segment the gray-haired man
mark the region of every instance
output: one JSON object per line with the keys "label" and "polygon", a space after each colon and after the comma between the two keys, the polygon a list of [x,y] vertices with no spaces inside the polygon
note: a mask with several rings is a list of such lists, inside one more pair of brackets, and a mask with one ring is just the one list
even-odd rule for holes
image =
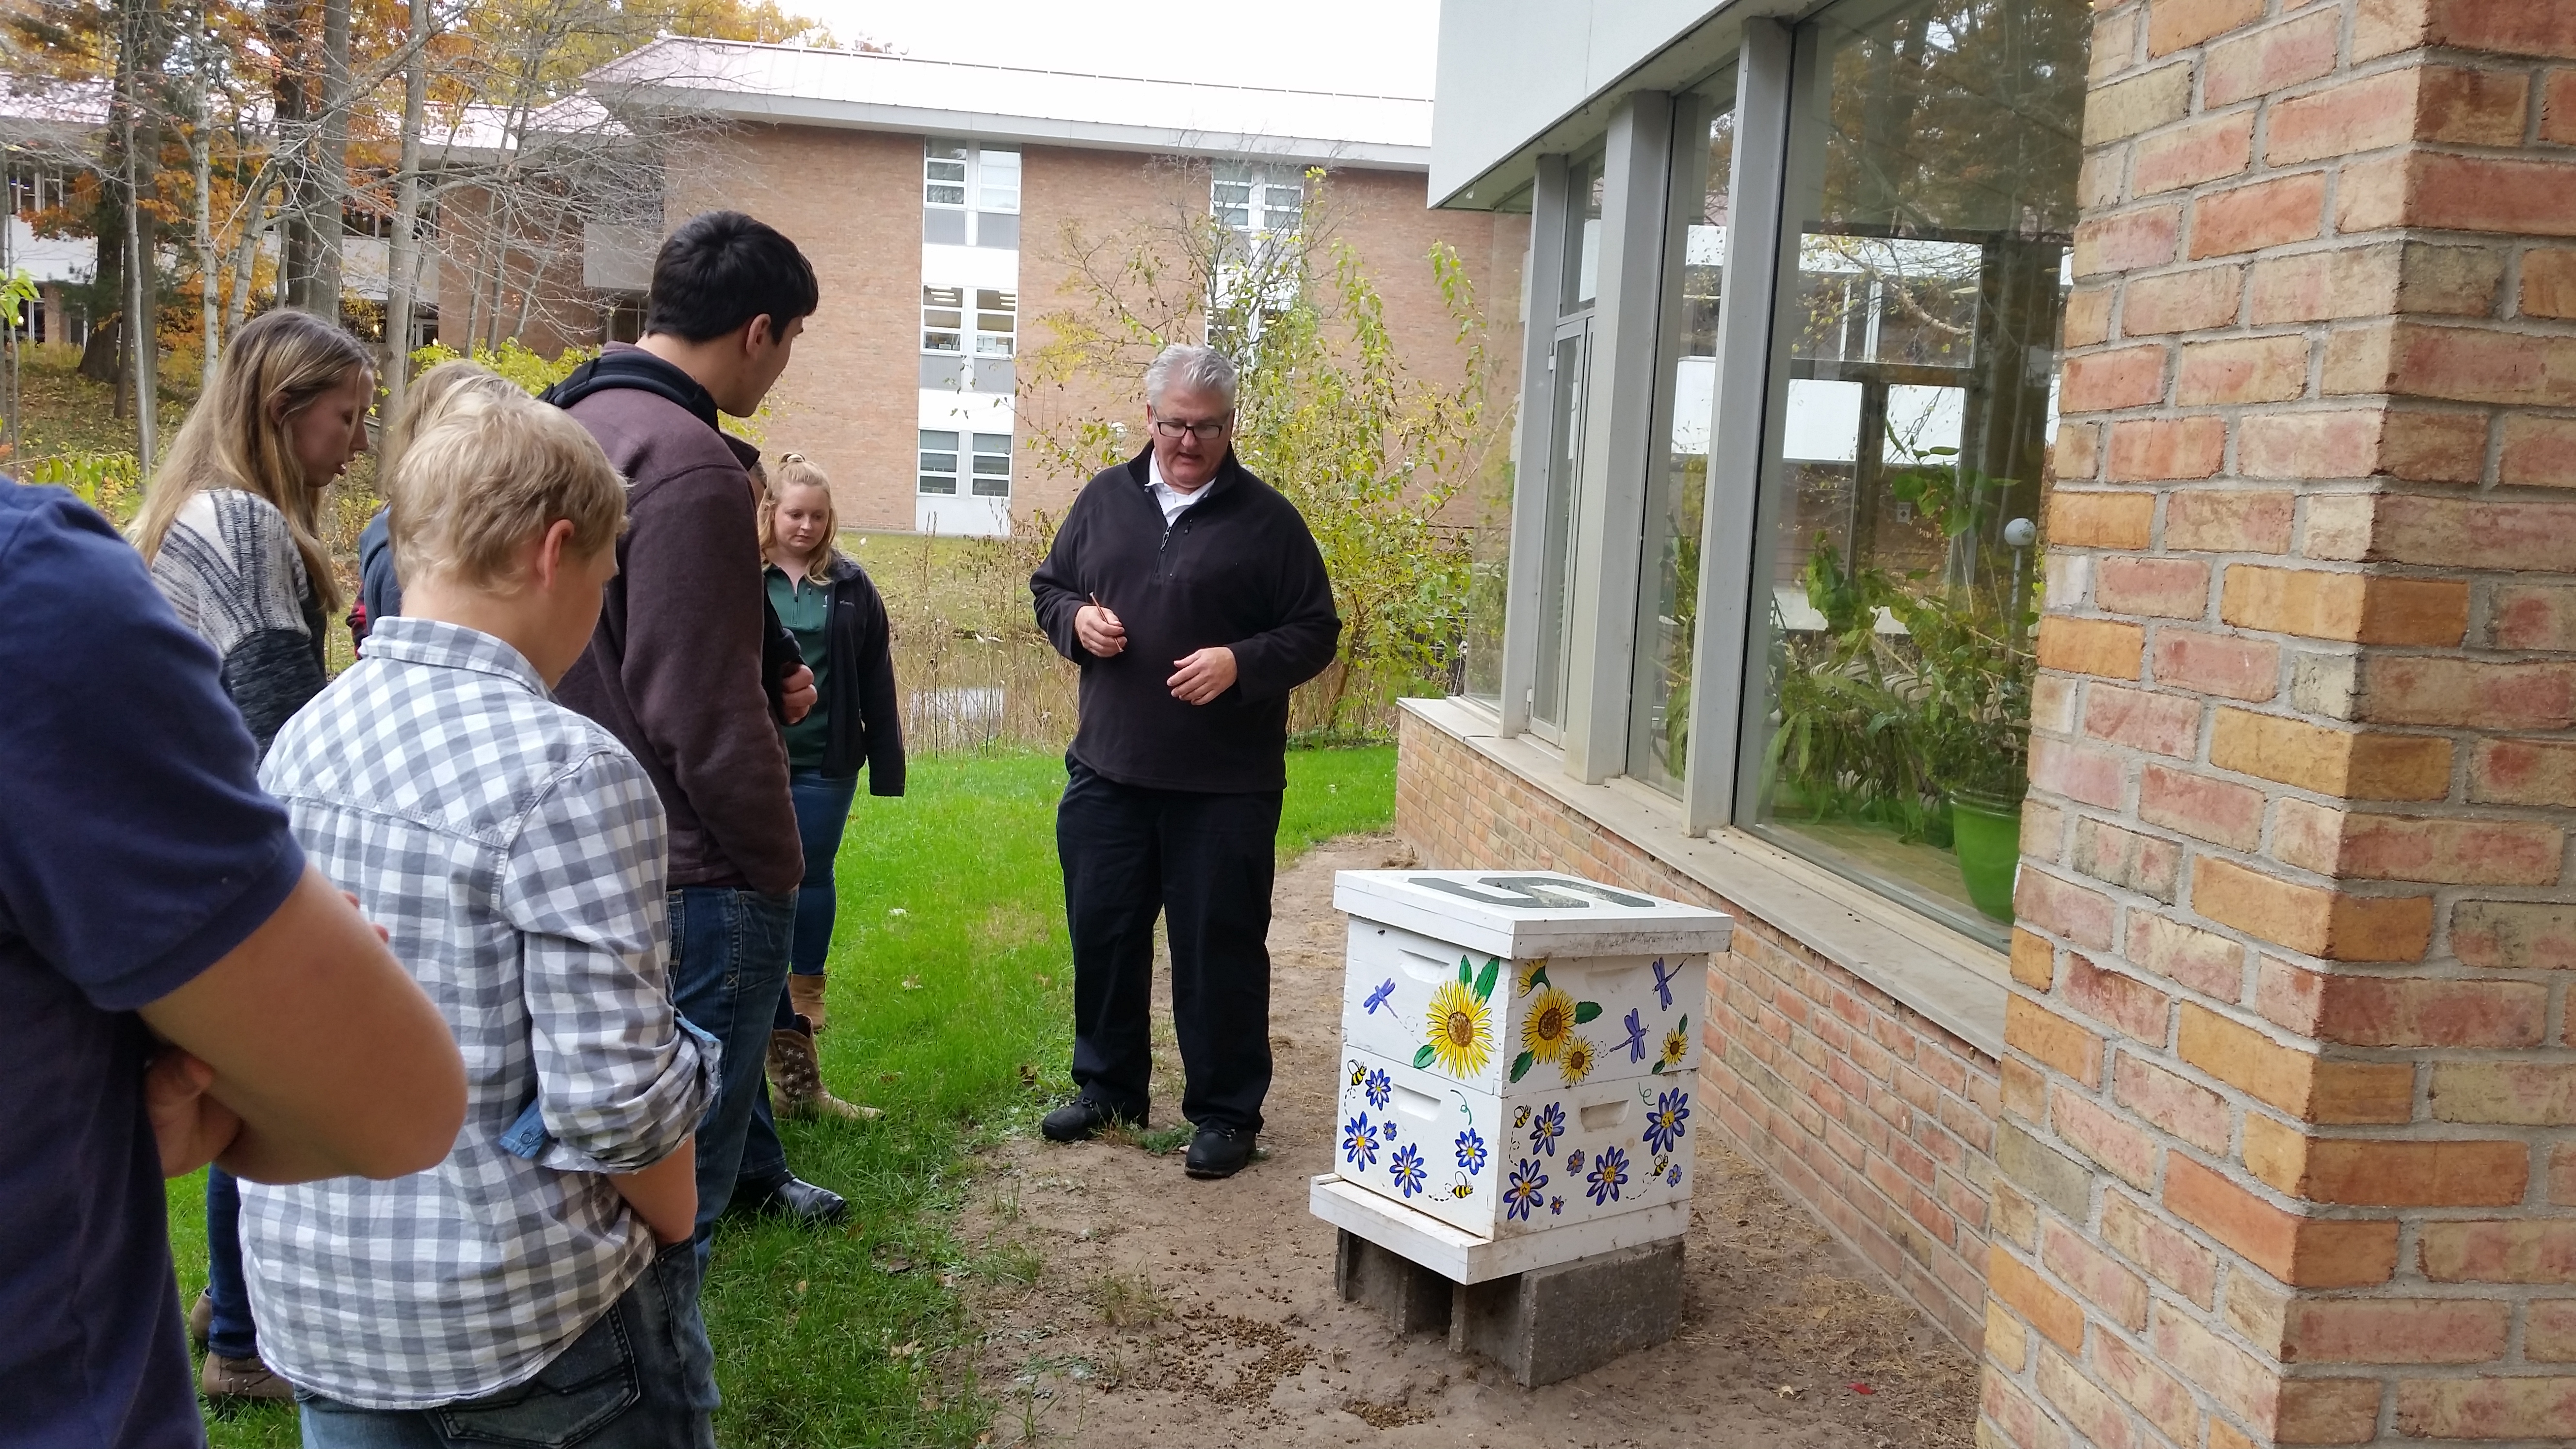
{"label": "gray-haired man", "polygon": [[1266,938],[1282,794],[1288,693],[1332,661],[1341,627],[1320,553],[1296,508],[1242,467],[1231,454],[1236,369],[1214,349],[1174,345],[1145,374],[1149,448],[1134,459],[1094,476],[1067,513],[1048,558],[1031,580],[1037,619],[1061,653],[1081,666],[1080,716],[1057,825],[1075,970],[1076,1036],[1071,1074],[1081,1095],[1044,1120],[1050,1140],[1080,1140],[1113,1121],[1142,1124],[1149,1108],[1149,1026],[1154,918],[1165,916],[1172,960],[1174,1017],[1185,1072],[1182,1112],[1197,1128],[1184,1165],[1192,1177],[1230,1177],[1250,1158],[1271,1076]]}

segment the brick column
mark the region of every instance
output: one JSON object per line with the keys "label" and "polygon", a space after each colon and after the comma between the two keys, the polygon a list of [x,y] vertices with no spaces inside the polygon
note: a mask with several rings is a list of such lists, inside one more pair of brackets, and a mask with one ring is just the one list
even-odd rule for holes
{"label": "brick column", "polygon": [[2562,1439],[2576,1435],[2576,1038],[2567,1003],[2576,939],[2565,847],[2576,791],[2576,506],[2576,341],[2576,244],[2576,160],[2576,2],[2543,0],[2127,0],[2097,10],[2054,500],[2000,1124],[1980,1444],[2024,1449]]}

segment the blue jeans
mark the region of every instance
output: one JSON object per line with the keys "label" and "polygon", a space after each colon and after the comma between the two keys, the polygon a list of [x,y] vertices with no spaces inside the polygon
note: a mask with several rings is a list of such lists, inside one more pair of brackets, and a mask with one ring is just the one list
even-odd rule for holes
{"label": "blue jeans", "polygon": [[208,1352],[219,1357],[247,1360],[257,1357],[256,1329],[247,1290],[238,1233],[240,1198],[237,1179],[218,1166],[209,1166],[206,1187],[206,1227],[208,1247],[208,1293],[213,1311]]}
{"label": "blue jeans", "polygon": [[[770,895],[728,887],[684,887],[671,892],[669,909],[676,1005],[682,1015],[723,1044],[719,1091],[696,1137],[697,1240],[701,1272],[710,1249],[712,1225],[725,1208],[745,1170],[755,1111],[765,1100],[765,1060],[776,1004],[784,995],[795,900],[792,892]],[[769,1176],[751,1180],[772,1184],[785,1173],[784,1154],[770,1131],[748,1161]]]}
{"label": "blue jeans", "polygon": [[466,1446],[515,1446],[519,1449],[714,1449],[711,1412],[718,1403],[711,1353],[698,1304],[699,1264],[686,1244],[661,1250],[643,1277],[531,1380],[487,1397],[425,1409],[372,1411],[299,1391],[304,1449],[462,1449]]}
{"label": "blue jeans", "polygon": [[806,869],[798,891],[791,954],[792,973],[818,977],[825,972],[836,915],[834,865],[855,795],[859,777],[829,778],[816,771],[796,771],[791,774],[791,794]]}

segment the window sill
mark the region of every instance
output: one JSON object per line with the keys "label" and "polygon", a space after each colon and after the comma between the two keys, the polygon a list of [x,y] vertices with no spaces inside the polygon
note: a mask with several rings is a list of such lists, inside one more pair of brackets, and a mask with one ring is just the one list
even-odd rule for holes
{"label": "window sill", "polygon": [[1893,997],[1991,1057],[2001,1058],[2009,963],[2005,954],[1739,829],[1723,829],[1706,838],[1688,837],[1680,828],[1672,800],[1626,777],[1588,786],[1565,775],[1560,751],[1530,736],[1502,736],[1495,714],[1456,698],[1399,700],[1407,712],[1581,815]]}

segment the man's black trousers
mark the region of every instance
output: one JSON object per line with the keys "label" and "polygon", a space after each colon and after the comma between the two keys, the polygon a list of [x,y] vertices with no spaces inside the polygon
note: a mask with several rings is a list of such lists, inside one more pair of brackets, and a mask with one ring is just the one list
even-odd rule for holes
{"label": "man's black trousers", "polygon": [[1072,1076],[1080,1092],[1123,1116],[1144,1120],[1149,1103],[1153,926],[1158,912],[1165,918],[1172,965],[1174,1019],[1184,1070],[1183,1116],[1198,1126],[1258,1132],[1273,1068],[1267,1024],[1271,969],[1266,947],[1282,792],[1206,793],[1123,786],[1068,758],[1069,784],[1059,809],[1058,832],[1075,974],[1075,1039]]}

